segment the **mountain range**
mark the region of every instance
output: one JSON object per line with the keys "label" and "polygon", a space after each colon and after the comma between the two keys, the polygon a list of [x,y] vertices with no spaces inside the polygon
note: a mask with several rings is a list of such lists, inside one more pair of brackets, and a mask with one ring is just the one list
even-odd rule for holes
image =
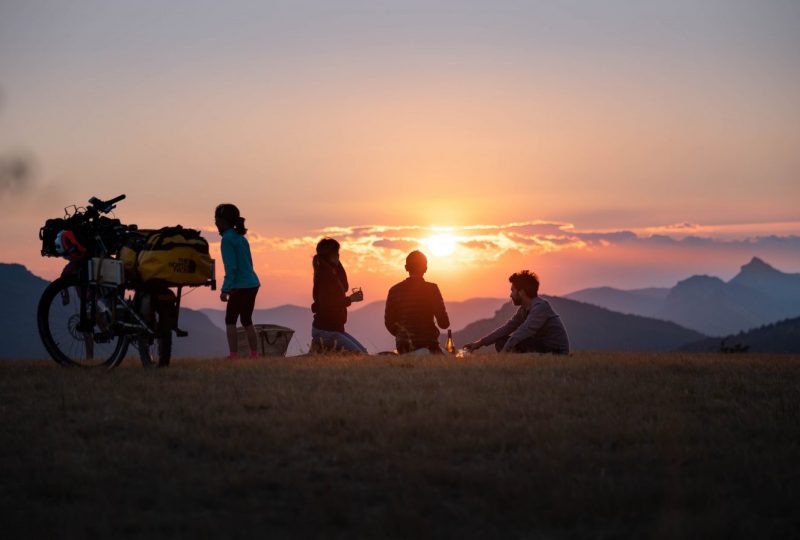
{"label": "mountain range", "polygon": [[[705,339],[707,335],[728,336],[749,329],[753,329],[750,351],[795,350],[787,343],[797,338],[791,322],[756,328],[800,315],[800,274],[782,273],[758,258],[754,258],[728,283],[716,277],[693,276],[671,287],[625,290],[603,287],[578,291],[563,297],[546,297],[565,322],[573,350],[626,350],[659,351],[693,347],[697,350],[719,350],[720,338]],[[47,358],[36,328],[36,308],[41,294],[48,282],[34,275],[21,265],[0,263],[0,293],[4,300],[0,305],[0,358]],[[475,341],[513,316],[514,307],[504,299],[477,298],[459,302],[446,302],[457,347]],[[224,311],[220,309],[195,310],[182,308],[180,326],[191,334],[188,338],[174,339],[174,356],[179,357],[223,357],[227,350],[224,332]],[[384,301],[376,301],[350,311],[346,328],[372,352],[394,349],[394,339],[383,327]],[[295,333],[289,347],[288,355],[302,354],[309,349],[312,314],[309,308],[291,305],[256,310],[253,322],[279,324],[293,329]],[[769,345],[767,335],[785,344],[780,347]]]}
{"label": "mountain range", "polygon": [[723,338],[708,338],[682,346],[679,350],[697,352],[735,352],[739,351],[758,352],[800,353],[800,317],[777,322],[734,335],[730,335]]}
{"label": "mountain range", "polygon": [[708,335],[725,336],[788,318],[800,316],[800,275],[781,272],[757,257],[753,257],[751,261],[741,267],[740,272],[728,282],[716,277],[701,275],[692,276],[677,283],[674,287],[626,290],[604,287],[584,289],[565,295],[569,299],[585,302],[619,312],[657,318],[673,322]]}
{"label": "mountain range", "polygon": [[[567,330],[572,350],[664,351],[675,349],[686,343],[705,338],[703,334],[680,326],[674,323],[635,315],[618,313],[593,305],[559,297],[543,296],[560,316]],[[479,339],[503,324],[515,314],[517,308],[509,302],[496,312],[494,316],[488,319],[477,321],[454,333],[454,340],[459,346]]]}

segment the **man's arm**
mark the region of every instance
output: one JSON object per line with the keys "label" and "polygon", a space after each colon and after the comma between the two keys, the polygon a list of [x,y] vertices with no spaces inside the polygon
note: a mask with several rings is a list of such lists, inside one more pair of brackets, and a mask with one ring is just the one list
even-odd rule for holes
{"label": "man's arm", "polygon": [[510,352],[522,341],[535,335],[543,326],[552,315],[552,311],[547,303],[543,302],[536,302],[531,304],[527,317],[521,323],[517,329],[512,333],[503,348],[502,352]]}
{"label": "man's arm", "polygon": [[484,337],[477,341],[474,348],[478,348],[489,345],[497,341],[497,340],[510,334],[520,326],[524,320],[524,315],[521,308],[519,308],[513,317],[503,325]]}
{"label": "man's arm", "polygon": [[450,324],[449,318],[446,309],[441,293],[437,285],[434,285],[434,297],[433,301],[435,318],[438,325],[441,329],[445,329],[449,328]]}
{"label": "man's arm", "polygon": [[396,305],[396,298],[395,289],[393,288],[389,290],[385,307],[385,328],[394,336],[396,336],[398,331],[398,321]]}

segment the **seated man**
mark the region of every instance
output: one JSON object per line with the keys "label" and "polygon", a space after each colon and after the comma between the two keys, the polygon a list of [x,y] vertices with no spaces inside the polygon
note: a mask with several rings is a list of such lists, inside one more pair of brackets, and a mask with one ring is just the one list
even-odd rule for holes
{"label": "seated man", "polygon": [[439,342],[440,333],[434,321],[443,329],[449,328],[450,323],[438,285],[424,281],[423,277],[427,269],[427,258],[421,251],[413,251],[407,256],[405,268],[409,274],[409,278],[395,285],[389,290],[385,311],[385,327],[396,339],[397,351],[402,354],[426,347],[433,353],[441,353]]}
{"label": "seated man", "polygon": [[538,296],[539,280],[535,273],[524,270],[510,276],[511,290],[510,296],[514,305],[519,307],[516,313],[507,323],[481,339],[465,346],[467,350],[471,351],[494,343],[497,352],[535,352],[561,354],[569,354],[569,343],[567,333],[560,318],[547,301]]}

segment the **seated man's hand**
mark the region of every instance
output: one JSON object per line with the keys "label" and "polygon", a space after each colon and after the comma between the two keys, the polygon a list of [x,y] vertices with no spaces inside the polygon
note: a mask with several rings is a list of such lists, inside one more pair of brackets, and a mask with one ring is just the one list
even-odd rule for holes
{"label": "seated man's hand", "polygon": [[471,352],[481,347],[480,341],[477,341],[464,345],[464,349]]}
{"label": "seated man's hand", "polygon": [[363,301],[364,297],[363,292],[359,290],[353,293],[348,297],[350,301],[354,303]]}

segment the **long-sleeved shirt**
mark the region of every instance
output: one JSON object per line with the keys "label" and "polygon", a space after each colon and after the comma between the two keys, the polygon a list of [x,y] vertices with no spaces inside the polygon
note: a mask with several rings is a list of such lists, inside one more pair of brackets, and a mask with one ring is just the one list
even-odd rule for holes
{"label": "long-sleeved shirt", "polygon": [[559,316],[545,299],[537,296],[531,302],[527,309],[521,306],[508,322],[480,340],[480,346],[490,345],[499,339],[508,336],[503,351],[510,351],[521,342],[529,338],[534,338],[544,349],[565,354],[569,352],[569,342],[566,330]]}
{"label": "long-sleeved shirt", "polygon": [[259,287],[260,283],[254,270],[249,243],[245,236],[241,235],[231,228],[226,230],[222,233],[221,250],[225,273],[224,281],[221,288],[221,292],[229,292],[233,289],[239,289]]}
{"label": "long-sleeved shirt", "polygon": [[347,307],[351,305],[351,301],[347,297],[347,292],[349,287],[346,273],[344,268],[340,263],[335,266],[320,260],[319,267],[314,274],[314,280],[312,293],[313,297],[313,303],[311,307],[314,317],[312,324],[314,328],[334,332],[344,332],[344,325],[347,319]]}
{"label": "long-sleeved shirt", "polygon": [[412,350],[417,348],[437,346],[440,333],[434,319],[440,328],[445,329],[450,326],[449,320],[440,290],[435,283],[426,282],[423,278],[414,276],[407,279],[395,285],[389,290],[385,310],[385,326],[390,333],[395,336],[398,344],[398,350],[402,349]]}

